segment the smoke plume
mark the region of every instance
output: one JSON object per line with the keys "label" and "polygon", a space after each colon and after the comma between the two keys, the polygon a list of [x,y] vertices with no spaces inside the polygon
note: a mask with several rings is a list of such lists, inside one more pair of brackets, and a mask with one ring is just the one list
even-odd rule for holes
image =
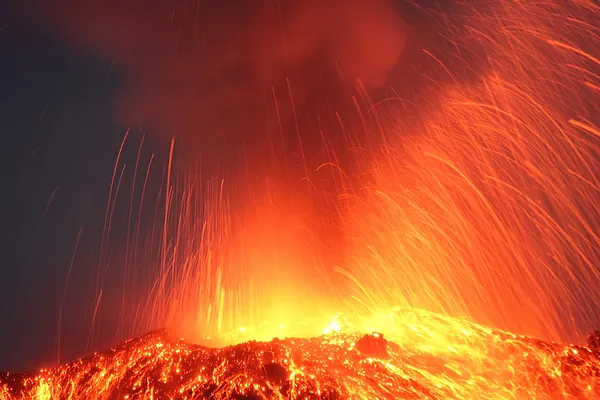
{"label": "smoke plume", "polygon": [[116,65],[124,70],[125,83],[117,108],[120,121],[129,126],[142,126],[168,138],[175,136],[182,147],[200,156],[220,160],[245,151],[250,143],[266,143],[276,130],[284,130],[279,139],[285,142],[297,137],[294,127],[294,114],[299,118],[304,140],[311,141],[309,130],[317,138],[319,129],[303,128],[308,114],[312,117],[324,110],[336,112],[343,108],[344,98],[357,79],[372,87],[384,84],[388,73],[398,62],[406,43],[403,25],[391,0],[231,0],[218,2],[197,0],[58,0],[44,10],[45,22],[51,22],[62,35],[79,48],[116,61]]}

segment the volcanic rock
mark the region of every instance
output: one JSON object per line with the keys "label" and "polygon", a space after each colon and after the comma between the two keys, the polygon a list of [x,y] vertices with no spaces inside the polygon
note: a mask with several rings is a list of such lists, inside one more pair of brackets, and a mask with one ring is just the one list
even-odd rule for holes
{"label": "volcanic rock", "polygon": [[594,330],[594,332],[589,336],[588,341],[588,345],[590,348],[599,349],[600,351],[600,331],[598,330]]}
{"label": "volcanic rock", "polygon": [[390,357],[387,351],[387,345],[388,343],[386,339],[384,339],[383,335],[379,333],[375,333],[371,334],[366,334],[360,339],[356,342],[356,349],[364,355],[373,358],[386,359]]}
{"label": "volcanic rock", "polygon": [[309,338],[291,338],[262,342],[248,342],[221,348],[209,348],[170,337],[165,331],[159,331],[131,340],[110,350],[32,374],[0,374],[0,400],[27,399],[183,399],[229,400],[234,399],[318,399],[329,400],[352,399],[440,399],[557,398],[600,399],[600,352],[591,346],[565,345],[542,341],[491,329],[468,321],[416,310],[381,313],[388,319],[386,339],[379,333],[365,334],[349,325],[336,332]]}

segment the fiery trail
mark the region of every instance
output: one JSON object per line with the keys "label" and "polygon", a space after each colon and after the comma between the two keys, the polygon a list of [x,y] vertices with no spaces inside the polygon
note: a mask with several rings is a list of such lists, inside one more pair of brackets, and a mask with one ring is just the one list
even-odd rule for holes
{"label": "fiery trail", "polygon": [[[200,190],[189,184],[177,211],[176,235],[168,245],[171,249],[168,260],[163,266],[155,296],[156,302],[148,306],[153,312],[152,325],[160,326],[165,324],[180,333],[195,340],[215,340],[221,344],[229,344],[223,334],[241,328],[247,331],[246,339],[269,339],[275,336],[293,334],[285,327],[301,319],[332,318],[331,297],[324,282],[317,282],[313,271],[317,266],[318,256],[311,233],[304,228],[303,216],[295,212],[298,202],[278,194],[269,182],[256,198],[249,197],[250,208],[246,208],[242,218],[236,218],[223,181],[214,181]],[[320,332],[319,327],[306,326],[306,331],[292,333],[311,336]],[[216,201],[198,202],[199,195]],[[294,317],[290,320],[290,310],[294,310]]]}
{"label": "fiery trail", "polygon": [[[598,268],[600,221],[599,197],[600,156],[597,97],[593,89],[598,83],[598,30],[592,26],[600,12],[596,3],[587,1],[543,2],[482,2],[480,14],[471,6],[462,33],[450,36],[457,48],[458,66],[486,64],[486,74],[474,83],[462,82],[456,67],[442,66],[441,75],[452,72],[455,84],[440,89],[439,98],[424,113],[428,116],[414,136],[393,136],[377,161],[369,170],[356,205],[349,213],[347,227],[355,252],[343,270],[357,282],[357,295],[366,305],[401,304],[457,316],[468,315],[481,322],[513,331],[553,340],[576,340],[582,337],[581,330],[598,323],[600,272]],[[401,118],[391,124],[399,131],[414,133],[416,128],[404,125]]]}
{"label": "fiery trail", "polygon": [[[438,17],[454,29],[445,33],[455,51],[445,64],[431,50],[424,50],[431,62],[425,72],[434,83],[435,96],[418,111],[425,116],[422,123],[406,122],[403,114],[388,108],[377,114],[385,145],[379,149],[366,134],[366,145],[357,145],[353,137],[346,141],[362,173],[352,176],[337,175],[329,181],[336,187],[338,221],[319,221],[339,226],[343,234],[334,245],[344,257],[328,257],[332,247],[321,247],[318,232],[319,188],[308,192],[279,184],[277,173],[261,182],[250,177],[233,192],[244,196],[244,208],[230,202],[231,183],[216,181],[204,187],[188,176],[170,249],[170,261],[163,263],[160,288],[151,307],[154,327],[167,320],[188,337],[200,338],[270,320],[271,327],[360,307],[367,310],[393,306],[413,307],[455,316],[467,316],[494,327],[551,340],[576,341],[597,322],[596,314],[600,307],[600,274],[596,266],[600,244],[598,107],[594,88],[599,86],[598,31],[592,22],[600,12],[594,1],[571,1],[556,3],[530,3],[494,1],[463,5],[464,14],[443,14]],[[335,165],[335,143],[326,142],[329,156],[324,165]],[[267,328],[258,337],[263,339],[292,332]],[[476,67],[484,70],[479,79],[469,76]],[[442,84],[449,74],[452,84]]]}
{"label": "fiery trail", "polygon": [[[281,337],[310,337],[257,343],[251,342],[212,350],[154,334],[117,349],[29,377],[4,376],[6,385],[0,395],[8,398],[20,384],[22,396],[42,398],[99,396],[226,398],[236,395],[323,398],[598,398],[598,353],[590,348],[553,344],[549,341],[576,341],[596,323],[600,302],[600,272],[597,267],[600,245],[600,115],[597,103],[600,80],[599,6],[592,0],[525,2],[498,0],[463,4],[463,13],[436,15],[453,50],[447,58],[427,49],[430,68],[423,70],[435,94],[418,112],[426,117],[419,123],[410,122],[404,113],[375,108],[384,144],[345,138],[361,173],[345,176],[335,161],[335,143],[326,142],[328,157],[320,163],[335,170],[327,196],[309,175],[300,181],[312,190],[302,190],[277,174],[261,180],[247,176],[244,185],[216,178],[204,183],[191,174],[182,179],[169,173],[166,216],[161,225],[160,272],[146,308],[145,328],[167,325],[172,331],[198,342],[230,344]],[[389,358],[367,358],[354,349],[361,334],[380,331],[389,339]],[[260,358],[264,350],[275,351],[276,363],[291,374],[275,383],[265,374]],[[322,245],[318,225],[333,225],[344,234],[331,246]],[[336,217],[326,221],[317,211],[327,203],[332,192],[336,198]],[[329,318],[340,311],[349,318],[334,320],[334,332],[320,335]],[[185,188],[175,202],[175,182]],[[361,115],[366,136],[372,135],[365,117]],[[380,310],[399,306],[403,309],[381,314]],[[303,157],[301,169],[313,173]],[[236,203],[243,192],[243,207]],[[508,331],[546,340],[531,339]]]}

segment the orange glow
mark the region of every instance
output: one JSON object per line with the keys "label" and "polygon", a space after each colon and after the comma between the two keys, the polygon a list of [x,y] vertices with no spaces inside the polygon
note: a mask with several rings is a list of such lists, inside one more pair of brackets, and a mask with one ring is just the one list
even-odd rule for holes
{"label": "orange glow", "polygon": [[[25,396],[37,399],[136,396],[162,398],[172,396],[226,398],[247,393],[252,398],[318,396],[329,398],[598,398],[599,351],[585,347],[554,343],[579,341],[596,323],[600,302],[600,110],[597,104],[600,89],[600,32],[593,22],[600,19],[598,2],[587,0],[535,2],[498,0],[467,8],[467,16],[443,15],[444,21],[460,30],[446,33],[454,46],[456,65],[446,65],[429,49],[432,68],[426,73],[435,84],[451,78],[453,84],[436,86],[435,98],[419,111],[427,117],[417,125],[398,110],[381,110],[384,145],[349,146],[361,168],[357,176],[345,177],[333,158],[319,161],[341,174],[332,180],[339,218],[334,222],[320,221],[319,202],[293,182],[283,186],[278,180],[248,178],[242,191],[240,182],[216,179],[202,183],[191,171],[185,176],[182,195],[177,198],[170,172],[161,250],[160,275],[149,298],[147,326],[166,326],[171,333],[196,344],[170,339],[162,333],[135,340],[113,351],[24,378],[3,378],[21,382]],[[361,355],[354,347],[362,335],[378,332],[388,341],[389,360]],[[261,355],[272,350],[277,363],[291,373],[284,383],[274,383],[264,377]],[[319,223],[336,225],[342,235],[326,246],[321,242]],[[0,399],[9,398],[12,389],[0,387]],[[485,70],[480,76],[469,76],[475,65]],[[210,350],[197,344],[227,346]],[[268,341],[276,337],[304,338]]]}
{"label": "orange glow", "polygon": [[[455,37],[457,49],[474,63],[487,63],[487,72],[472,84],[460,83],[441,89],[438,100],[425,110],[427,118],[416,135],[393,137],[369,170],[356,202],[347,219],[353,252],[344,271],[356,281],[357,295],[368,308],[391,304],[421,308],[456,316],[467,315],[481,323],[550,340],[578,340],[596,322],[600,301],[600,273],[598,266],[600,243],[600,153],[598,93],[594,89],[600,81],[599,38],[585,19],[600,15],[597,3],[586,1],[570,1],[557,4],[493,3],[495,16],[471,14],[465,36]],[[399,118],[391,124],[399,131],[416,133]],[[476,43],[486,50],[484,54],[467,54]],[[448,73],[448,68],[440,67],[442,75]]]}
{"label": "orange glow", "polygon": [[[351,149],[361,167],[359,176],[335,179],[341,236],[333,246],[343,257],[330,257],[331,247],[323,248],[315,220],[321,216],[314,194],[268,180],[244,182],[243,191],[228,181],[214,181],[201,190],[190,175],[177,212],[179,216],[155,297],[158,301],[151,308],[156,327],[166,320],[171,329],[197,341],[207,337],[223,339],[224,332],[242,332],[239,339],[267,339],[281,335],[311,336],[317,327],[294,330],[293,325],[341,313],[400,306],[427,310],[453,316],[467,316],[487,325],[548,340],[577,341],[596,323],[594,310],[600,309],[600,275],[596,267],[600,245],[600,162],[596,100],[600,65],[592,52],[600,42],[586,20],[600,13],[592,1],[569,1],[567,5],[493,3],[496,18],[474,12],[467,17],[468,27],[451,39],[464,58],[459,67],[485,63],[485,71],[479,79],[460,78],[464,71],[444,65],[431,52],[431,76],[452,74],[456,83],[439,88],[436,99],[420,110],[427,116],[422,124],[406,123],[402,114],[389,109],[384,126],[385,145]],[[244,198],[244,207],[230,203],[233,195]],[[483,49],[481,53],[467,54],[475,47]]]}
{"label": "orange glow", "polygon": [[[462,399],[559,398],[596,399],[600,394],[598,372],[598,353],[584,347],[550,344],[481,326],[464,319],[456,319],[414,310],[392,310],[379,311],[367,318],[338,317],[339,329],[310,339],[287,339],[268,342],[251,342],[219,349],[211,349],[175,339],[161,331],[129,341],[118,347],[52,370],[43,370],[36,377],[4,376],[4,386],[0,386],[0,400],[9,399],[16,381],[22,386],[25,398],[45,399],[66,398],[124,399],[141,398],[191,398],[235,399],[294,398],[362,399],[385,398],[403,399],[444,398]],[[362,335],[374,331],[381,332],[388,341],[386,358],[378,358],[362,354],[355,346]],[[271,372],[268,365],[278,365],[281,376]],[[272,354],[272,360],[265,360],[267,351]]]}
{"label": "orange glow", "polygon": [[198,191],[192,183],[195,177],[190,176],[176,213],[175,234],[168,242],[159,280],[155,286],[149,326],[168,326],[170,330],[195,342],[225,345],[248,340],[269,340],[274,337],[313,336],[321,332],[320,324],[314,325],[314,320],[324,323],[339,311],[333,304],[332,288],[317,271],[320,250],[308,226],[307,213],[298,212],[305,207],[301,200],[282,196],[268,182],[255,198],[251,193],[243,212],[236,214],[229,198],[225,181],[213,181]]}

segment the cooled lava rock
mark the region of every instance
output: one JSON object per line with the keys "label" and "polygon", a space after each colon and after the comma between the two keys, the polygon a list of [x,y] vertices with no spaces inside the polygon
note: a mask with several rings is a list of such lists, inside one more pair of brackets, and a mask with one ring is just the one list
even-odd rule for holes
{"label": "cooled lava rock", "polygon": [[588,341],[588,346],[594,349],[600,350],[600,331],[598,330],[594,330],[594,332],[589,336]]}
{"label": "cooled lava rock", "polygon": [[367,357],[383,359],[389,358],[389,355],[387,351],[387,347],[388,343],[386,339],[384,339],[383,335],[379,333],[374,333],[370,334],[367,334],[357,341],[355,346],[358,351]]}
{"label": "cooled lava rock", "polygon": [[289,379],[290,374],[287,368],[280,364],[274,361],[274,354],[270,351],[266,351],[263,356],[263,367],[265,374],[266,379],[271,382],[276,383],[282,383]]}

